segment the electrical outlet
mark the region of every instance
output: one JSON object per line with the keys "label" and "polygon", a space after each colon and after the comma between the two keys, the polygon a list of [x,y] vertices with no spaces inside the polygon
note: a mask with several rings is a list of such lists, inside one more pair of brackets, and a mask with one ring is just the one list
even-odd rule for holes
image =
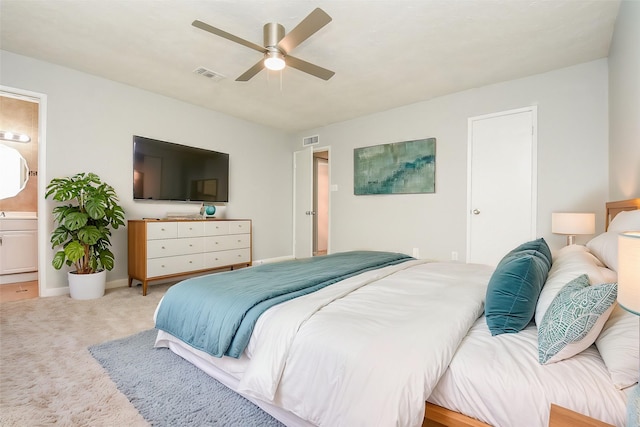
{"label": "electrical outlet", "polygon": [[419,258],[419,248],[413,248],[413,254],[412,256],[417,259]]}
{"label": "electrical outlet", "polygon": [[451,254],[451,260],[456,261],[458,260],[458,252],[456,251],[452,251]]}

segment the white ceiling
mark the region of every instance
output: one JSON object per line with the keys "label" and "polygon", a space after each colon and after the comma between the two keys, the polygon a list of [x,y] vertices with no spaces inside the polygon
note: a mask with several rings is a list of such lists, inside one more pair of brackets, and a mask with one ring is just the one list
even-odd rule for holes
{"label": "white ceiling", "polygon": [[[617,0],[344,0],[337,1],[249,0],[224,1],[211,0],[0,0],[0,32],[2,49],[100,76],[255,122],[292,132],[321,126],[479,86],[531,75],[607,56],[619,5]],[[279,22],[288,32],[316,7],[322,7],[334,20],[290,53],[294,56],[337,72],[331,80],[324,81],[293,69],[285,69],[282,73],[262,71],[249,82],[235,82],[236,78],[260,59],[260,53],[193,27],[190,22],[197,19],[262,46],[262,26],[268,22]],[[227,77],[217,82],[193,73],[201,65]]]}

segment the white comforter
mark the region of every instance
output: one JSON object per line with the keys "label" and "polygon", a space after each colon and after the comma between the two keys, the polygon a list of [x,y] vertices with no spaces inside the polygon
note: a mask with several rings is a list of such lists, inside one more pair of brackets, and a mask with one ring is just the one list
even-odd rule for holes
{"label": "white comforter", "polygon": [[[281,407],[314,424],[324,426],[418,426],[423,423],[424,403],[446,369],[463,337],[483,311],[483,300],[492,268],[480,265],[418,261],[412,261],[364,273],[314,293],[274,307],[263,314],[258,322],[246,353],[240,360],[231,362],[240,381],[239,392]],[[244,372],[236,368],[240,364],[244,365]]]}

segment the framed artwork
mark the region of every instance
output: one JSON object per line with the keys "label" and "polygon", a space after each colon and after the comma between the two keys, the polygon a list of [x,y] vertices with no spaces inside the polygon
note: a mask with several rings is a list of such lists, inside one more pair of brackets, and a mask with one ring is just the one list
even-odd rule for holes
{"label": "framed artwork", "polygon": [[354,195],[397,194],[435,193],[436,142],[436,138],[430,138],[358,148],[354,149]]}

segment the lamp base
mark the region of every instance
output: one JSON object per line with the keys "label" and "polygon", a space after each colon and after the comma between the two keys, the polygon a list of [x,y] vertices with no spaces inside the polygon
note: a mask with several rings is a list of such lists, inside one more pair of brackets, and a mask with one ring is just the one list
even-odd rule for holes
{"label": "lamp base", "polygon": [[576,244],[575,243],[575,235],[567,235],[567,241],[566,245],[568,246]]}

